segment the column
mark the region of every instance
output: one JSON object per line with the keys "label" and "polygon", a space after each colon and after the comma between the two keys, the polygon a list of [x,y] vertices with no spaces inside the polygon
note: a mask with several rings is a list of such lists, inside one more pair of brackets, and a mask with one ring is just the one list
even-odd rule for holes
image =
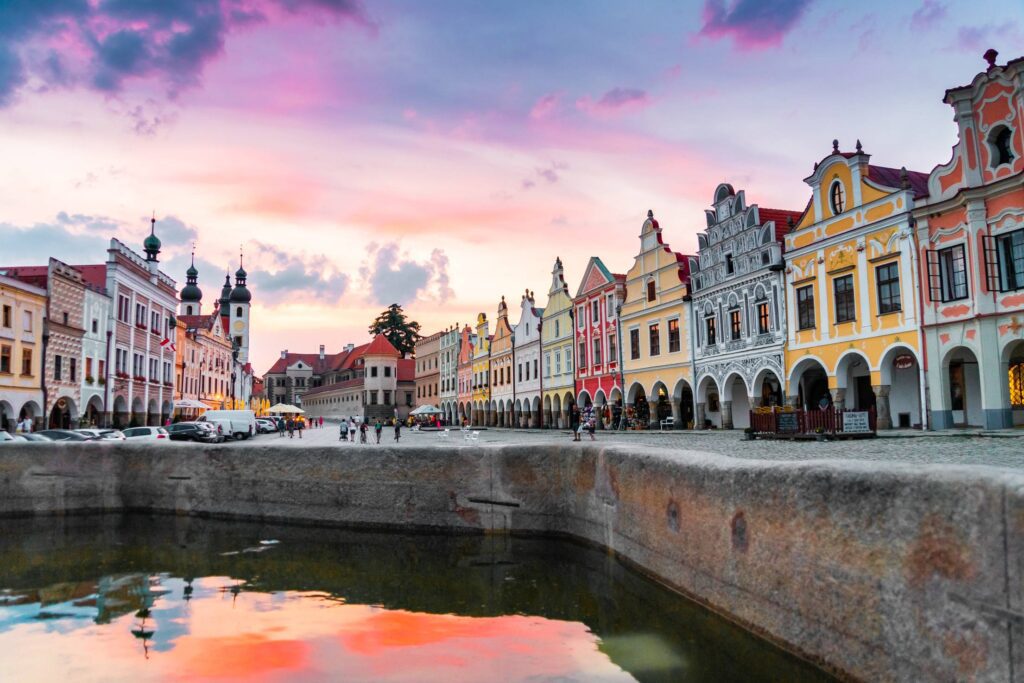
{"label": "column", "polygon": [[673,424],[674,429],[682,429],[686,427],[682,423],[682,417],[681,402],[673,400],[670,402],[672,410]]}
{"label": "column", "polygon": [[892,428],[891,414],[889,401],[890,385],[874,385],[872,388],[876,398],[877,430],[886,430]]}
{"label": "column", "polygon": [[696,406],[695,429],[705,429],[706,413],[706,404],[703,402],[697,402]]}
{"label": "column", "polygon": [[733,429],[732,400],[720,400],[721,418],[721,429]]}

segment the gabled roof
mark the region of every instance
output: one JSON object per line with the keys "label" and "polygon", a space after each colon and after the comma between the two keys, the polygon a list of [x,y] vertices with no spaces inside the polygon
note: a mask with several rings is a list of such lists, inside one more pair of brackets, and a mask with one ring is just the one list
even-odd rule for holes
{"label": "gabled roof", "polygon": [[799,211],[783,210],[777,209],[765,208],[758,206],[758,214],[762,225],[770,221],[774,221],[775,225],[774,235],[777,242],[784,242],[784,236],[790,232],[789,220],[792,219],[793,228],[797,225],[801,217],[803,212]]}
{"label": "gabled roof", "polygon": [[378,334],[364,350],[362,355],[377,355],[400,356],[399,352],[388,340],[384,335]]}
{"label": "gabled roof", "polygon": [[205,329],[211,329],[214,323],[216,316],[213,314],[207,314],[205,315],[181,315],[177,316],[178,320],[185,324],[186,328]]}
{"label": "gabled roof", "polygon": [[[587,266],[584,270],[584,275],[580,285],[574,298],[579,298],[588,292],[596,290],[604,286],[617,280],[623,282],[626,280],[624,275],[611,273],[603,263],[599,257],[594,256],[590,258]],[[600,282],[603,277],[604,282]]]}
{"label": "gabled roof", "polygon": [[[888,167],[869,165],[868,179],[878,184],[891,188],[898,189],[902,187],[902,169],[896,169]],[[907,170],[906,174],[908,183],[915,199],[928,196],[928,174],[920,172]]]}

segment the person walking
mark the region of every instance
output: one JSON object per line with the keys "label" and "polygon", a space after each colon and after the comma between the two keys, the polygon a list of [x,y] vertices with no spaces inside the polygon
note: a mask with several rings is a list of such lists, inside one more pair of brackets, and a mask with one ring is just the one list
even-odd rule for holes
{"label": "person walking", "polygon": [[323,429],[324,420],[323,416],[320,416],[319,419],[319,428]]}
{"label": "person walking", "polygon": [[277,431],[279,432],[279,436],[282,438],[284,437],[286,426],[285,418],[283,416],[279,416],[276,421]]}
{"label": "person walking", "polygon": [[581,431],[585,429],[589,434],[592,441],[596,440],[595,437],[596,423],[597,417],[594,409],[592,405],[588,405],[584,410],[584,416],[581,427]]}
{"label": "person walking", "polygon": [[369,428],[367,423],[365,421],[361,422],[359,427],[360,433],[360,443],[367,443],[367,432]]}
{"label": "person walking", "polygon": [[297,421],[296,428],[298,432],[299,438],[302,439],[303,431],[305,427],[305,420],[301,415]]}
{"label": "person walking", "polygon": [[399,442],[401,434],[402,425],[401,421],[397,420],[396,419],[394,427],[394,439],[395,443]]}
{"label": "person walking", "polygon": [[350,439],[352,443],[356,443],[356,434],[358,427],[355,417],[354,416],[350,418],[349,425]]}
{"label": "person walking", "polygon": [[573,441],[580,441],[580,415],[578,407],[574,404],[570,411],[570,426],[573,436]]}
{"label": "person walking", "polygon": [[339,440],[343,441],[347,440],[349,428],[346,418],[342,418],[339,429]]}
{"label": "person walking", "polygon": [[382,430],[383,426],[379,418],[377,418],[374,426],[376,441],[377,444],[380,444],[381,434],[382,436]]}
{"label": "person walking", "polygon": [[288,417],[286,426],[289,438],[294,438],[295,422],[294,418]]}

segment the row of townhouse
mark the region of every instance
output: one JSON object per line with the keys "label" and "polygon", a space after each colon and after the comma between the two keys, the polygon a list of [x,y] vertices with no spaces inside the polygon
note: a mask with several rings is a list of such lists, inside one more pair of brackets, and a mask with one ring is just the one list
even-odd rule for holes
{"label": "row of townhouse", "polygon": [[36,429],[161,424],[173,414],[175,402],[188,398],[202,400],[210,407],[226,407],[230,396],[240,407],[249,403],[253,376],[248,360],[250,294],[245,286],[246,273],[240,266],[234,288],[228,279],[214,313],[202,316],[194,264],[187,273],[189,284],[182,290],[181,315],[176,317],[179,300],[175,281],[159,268],[160,243],[154,218],[141,255],[117,239],[111,239],[104,264],[70,265],[51,258],[46,266],[0,267],[0,429],[11,431],[28,418]]}
{"label": "row of townhouse", "polygon": [[950,160],[927,174],[874,164],[858,140],[852,151],[842,151],[837,140],[804,180],[812,192],[801,211],[762,208],[725,182],[715,189],[695,256],[674,252],[665,241],[659,224],[650,211],[640,231],[640,250],[626,274],[613,274],[597,256],[590,259],[574,294],[570,294],[560,259],[556,259],[546,308],[538,308],[530,290],[521,297],[519,322],[512,326],[502,297],[492,333],[486,314],[480,313],[475,327],[456,325],[430,338],[436,342],[438,392],[416,399],[439,407],[449,423],[528,427],[566,427],[573,405],[594,405],[602,427],[643,428],[669,422],[678,427],[743,428],[755,409],[771,406],[876,410],[879,428],[1011,427],[1024,424],[1024,58],[999,66],[990,50],[987,68],[968,85],[948,90],[943,101],[952,106],[959,136]]}

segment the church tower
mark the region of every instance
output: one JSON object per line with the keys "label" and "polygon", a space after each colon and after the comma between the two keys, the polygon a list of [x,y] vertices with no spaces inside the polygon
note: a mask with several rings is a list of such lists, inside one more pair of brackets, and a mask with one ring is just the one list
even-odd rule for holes
{"label": "church tower", "polygon": [[235,274],[236,279],[235,286],[231,291],[229,299],[230,317],[229,334],[238,350],[238,362],[243,365],[248,362],[250,321],[249,319],[251,295],[246,285],[247,274],[242,263],[242,257],[240,253],[240,265]]}
{"label": "church tower", "polygon": [[194,249],[192,255],[192,261],[190,266],[186,272],[186,286],[181,290],[180,295],[181,304],[179,311],[179,315],[201,315],[201,306],[202,292],[197,284],[197,280],[198,272],[194,265]]}

